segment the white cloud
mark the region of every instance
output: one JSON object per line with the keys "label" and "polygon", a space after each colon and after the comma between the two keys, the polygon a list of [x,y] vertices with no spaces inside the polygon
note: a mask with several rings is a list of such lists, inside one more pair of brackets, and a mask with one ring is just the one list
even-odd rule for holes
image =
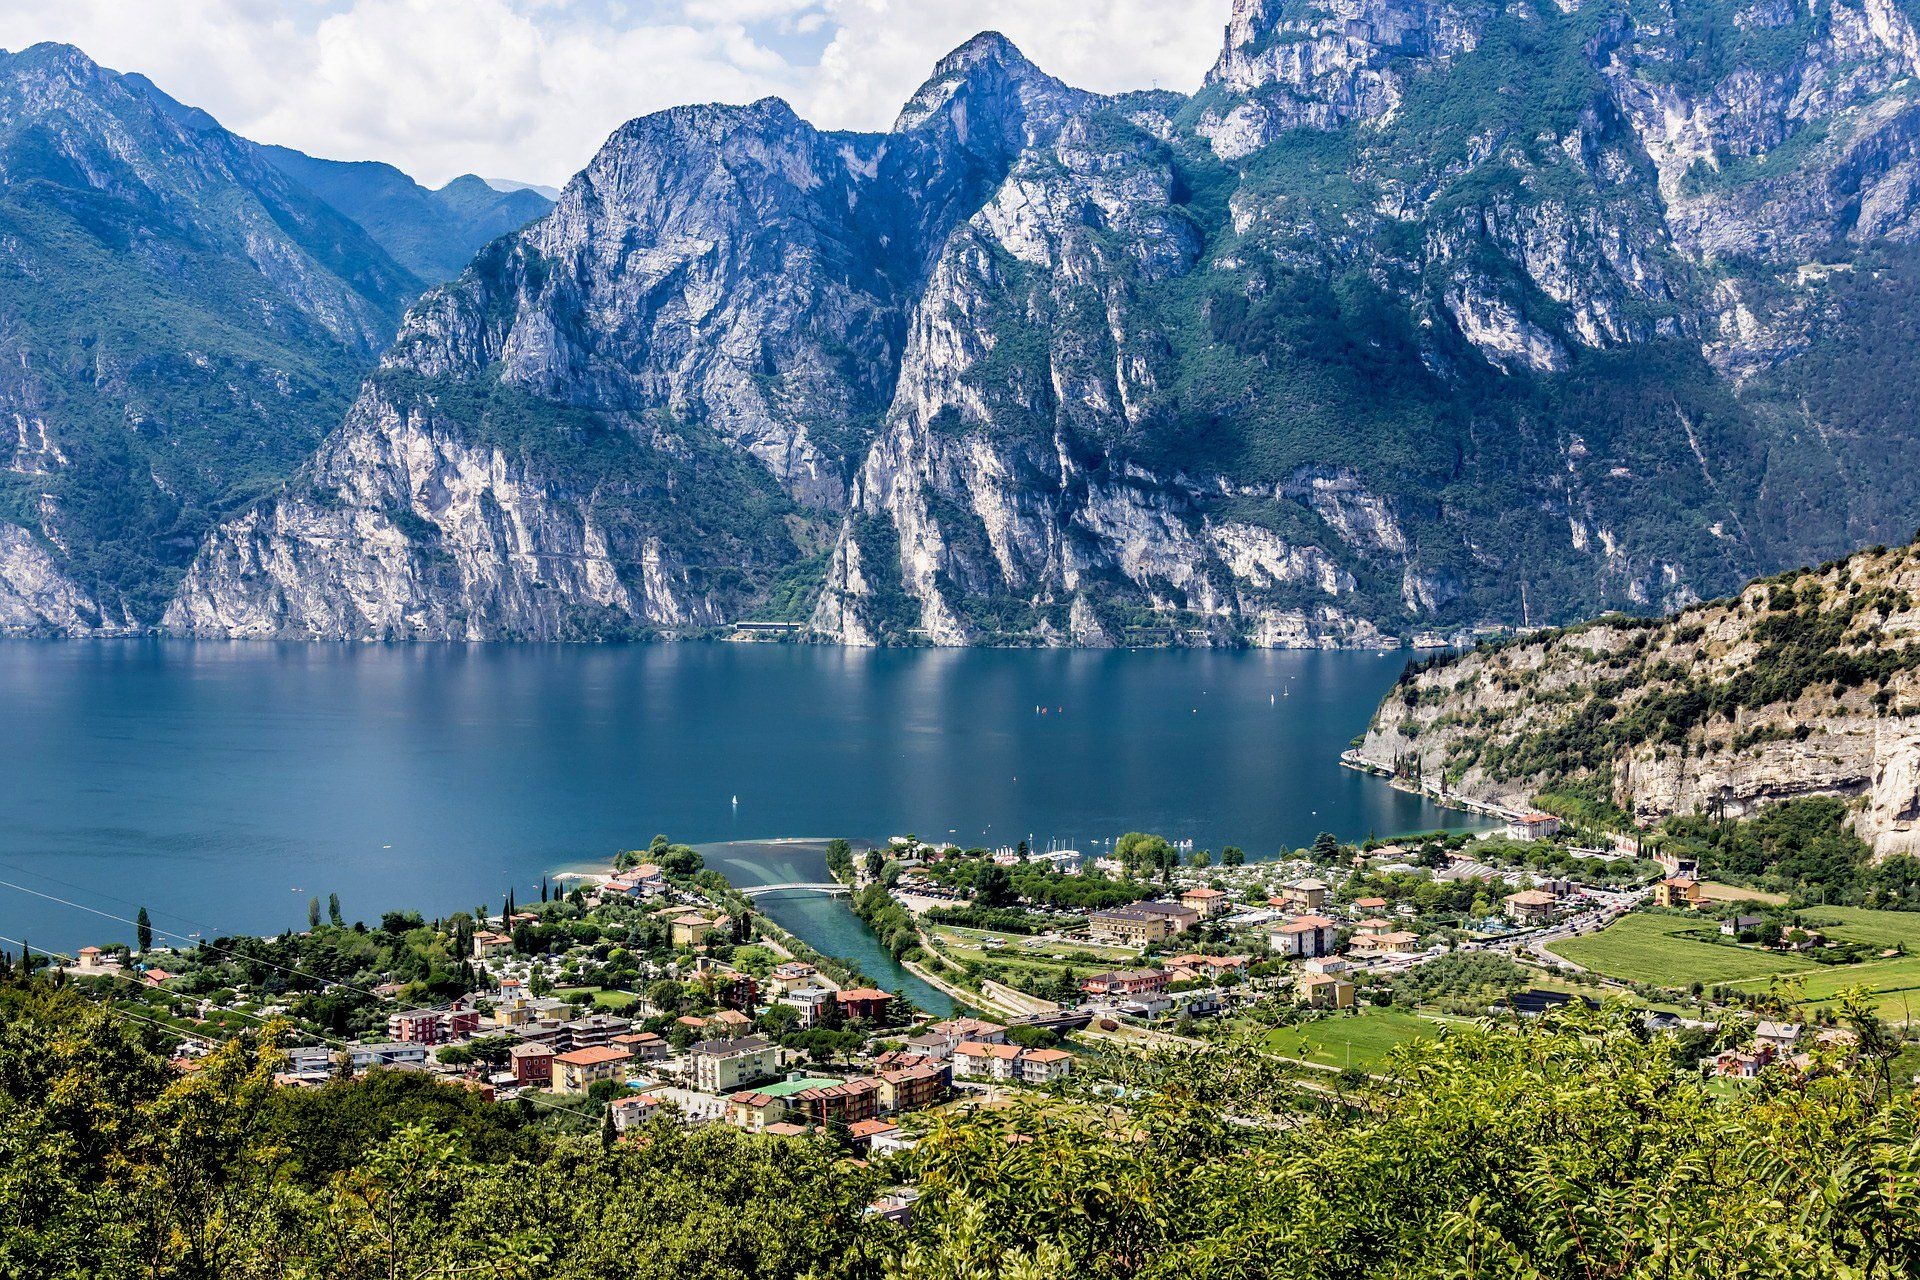
{"label": "white cloud", "polygon": [[1088,89],[1195,88],[1219,45],[1229,0],[731,0],[60,0],[0,0],[0,47],[18,49],[42,40],[65,40],[115,69],[143,72],[174,97],[209,110],[237,133],[330,157],[386,160],[433,184],[465,172],[558,183],[584,164],[608,133],[636,115],[691,101],[746,101],[776,93],[824,128],[883,129],[940,56],[982,29],[1000,29],[1045,70]]}

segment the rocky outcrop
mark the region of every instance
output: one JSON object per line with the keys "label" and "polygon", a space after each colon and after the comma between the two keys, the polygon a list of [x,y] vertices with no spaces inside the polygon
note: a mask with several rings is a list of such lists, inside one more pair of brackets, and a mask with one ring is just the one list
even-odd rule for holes
{"label": "rocky outcrop", "polygon": [[61,572],[52,555],[26,530],[16,525],[0,523],[0,636],[100,635],[122,629],[103,617],[98,605]]}
{"label": "rocky outcrop", "polygon": [[[1895,289],[1919,199],[1912,25],[1886,0],[1728,12],[1507,0],[1235,0],[1220,59],[1198,94],[1089,95],[1045,76],[999,35],[982,35],[944,58],[885,135],[822,134],[778,101],[669,110],[622,127],[543,220],[486,249],[461,278],[423,298],[342,428],[287,490],[209,536],[166,619],[195,634],[463,637],[663,633],[776,614],[845,644],[1368,644],[1692,603],[1767,569],[1911,529],[1920,487],[1880,476],[1876,458],[1914,440],[1911,424],[1804,385],[1868,310],[1844,291],[1861,280]],[[1920,358],[1888,342],[1888,386],[1920,385]]]}
{"label": "rocky outcrop", "polygon": [[1854,802],[1854,826],[1883,854],[1920,852],[1920,545],[1867,552],[1829,566],[1750,585],[1741,595],[1650,622],[1608,621],[1492,646],[1410,673],[1379,708],[1355,757],[1358,762],[1431,789],[1506,805],[1525,805],[1538,792],[1571,785],[1600,790],[1644,825],[1676,813],[1753,814],[1769,803],[1809,795],[1838,795]]}

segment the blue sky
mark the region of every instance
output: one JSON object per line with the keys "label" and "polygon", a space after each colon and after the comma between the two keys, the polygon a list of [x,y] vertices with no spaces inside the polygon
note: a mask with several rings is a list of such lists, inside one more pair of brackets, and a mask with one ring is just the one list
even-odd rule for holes
{"label": "blue sky", "polygon": [[584,164],[608,133],[631,117],[689,101],[743,101],[778,94],[823,128],[882,129],[940,56],[982,29],[1001,29],[1044,69],[1089,89],[1196,88],[1219,49],[1232,0],[0,0],[0,48],[18,49],[45,39],[72,42],[115,69],[143,72],[176,98],[208,110],[236,132],[330,157],[387,160],[434,185],[466,172],[558,185]]}

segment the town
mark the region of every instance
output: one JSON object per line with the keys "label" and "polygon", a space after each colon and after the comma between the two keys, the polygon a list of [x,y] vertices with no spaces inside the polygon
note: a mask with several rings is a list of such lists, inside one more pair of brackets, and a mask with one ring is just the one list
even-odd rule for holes
{"label": "town", "polygon": [[[1733,1080],[1827,1068],[1853,1051],[1836,985],[1779,976],[1828,961],[1906,964],[1904,938],[1875,949],[1828,936],[1776,897],[1705,881],[1694,858],[1568,828],[1554,815],[1528,811],[1499,826],[1346,844],[1330,835],[1276,859],[1255,862],[1231,846],[1218,855],[1132,832],[1089,855],[1073,849],[962,849],[903,836],[869,848],[834,840],[825,860],[858,914],[904,966],[954,1002],[953,1016],[931,1016],[782,929],[689,848],[660,837],[599,873],[543,883],[540,898],[427,921],[407,911],[348,926],[336,902],[312,902],[305,932],[170,945],[93,946],[52,962],[63,978],[168,1029],[183,1072],[229,1035],[275,1026],[284,1041],[277,1083],[305,1089],[376,1070],[419,1072],[563,1123],[597,1123],[616,1139],[658,1120],[782,1137],[819,1133],[870,1154],[910,1149],[925,1118],[944,1110],[999,1106],[1020,1095],[1067,1097],[1080,1075],[1091,1088],[1133,1049],[1245,1044],[1304,1074],[1355,1082],[1383,1068],[1397,1047],[1476,1019],[1532,1017],[1572,1002],[1628,1001],[1705,1076]],[[1614,932],[1654,928],[1720,963],[1609,973]],[[1908,1076],[1920,1050],[1899,1049]],[[1772,981],[1742,978],[1744,960]]]}

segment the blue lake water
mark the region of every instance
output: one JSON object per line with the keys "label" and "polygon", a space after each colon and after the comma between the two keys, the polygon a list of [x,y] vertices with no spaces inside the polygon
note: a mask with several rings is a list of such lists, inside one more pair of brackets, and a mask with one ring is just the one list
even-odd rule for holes
{"label": "blue lake water", "polygon": [[[647,646],[361,646],[129,641],[0,644],[0,878],[116,916],[146,904],[161,932],[270,932],[303,925],[308,897],[338,893],[349,920],[407,906],[434,914],[536,893],[541,874],[645,843],[656,831],[693,843],[912,833],[973,844],[1060,840],[1086,850],[1133,828],[1265,856],[1307,843],[1322,829],[1355,838],[1465,821],[1336,763],[1405,663],[1402,654],[1290,652],[861,651],[809,646],[705,643]],[[65,948],[132,936],[126,924],[0,885],[0,936]],[[822,949],[844,952],[865,939],[843,902],[780,896],[766,910]],[[824,879],[817,851],[788,846],[717,853],[716,865],[743,884]],[[908,980],[872,954],[856,956],[888,987]]]}

